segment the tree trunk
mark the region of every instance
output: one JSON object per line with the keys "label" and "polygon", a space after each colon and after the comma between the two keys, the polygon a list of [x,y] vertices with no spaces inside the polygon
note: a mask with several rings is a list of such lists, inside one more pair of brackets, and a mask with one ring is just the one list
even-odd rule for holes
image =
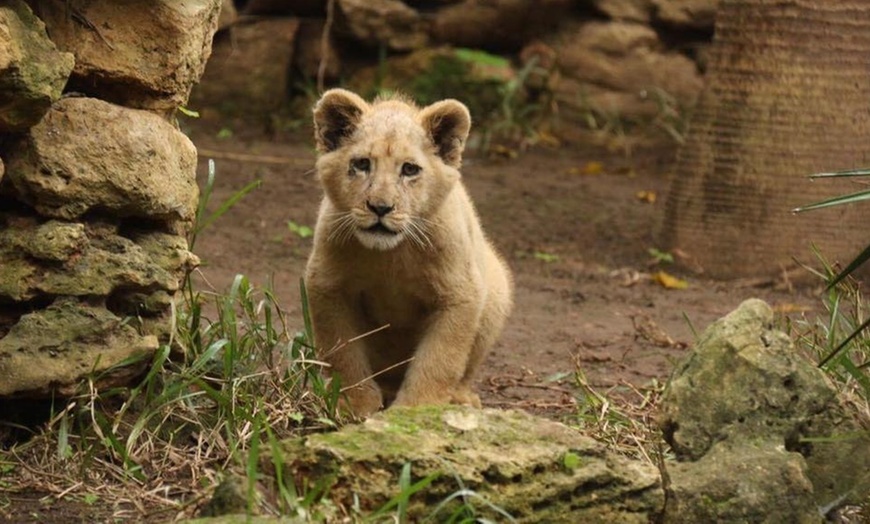
{"label": "tree trunk", "polygon": [[698,268],[717,278],[774,274],[797,261],[812,261],[811,244],[815,244],[829,260],[847,261],[869,242],[864,226],[870,216],[870,205],[849,205],[795,215],[790,212],[795,207],[858,189],[854,182],[809,181],[805,175],[815,172],[860,167],[870,164],[870,3],[866,0],[722,0],[718,11],[712,54],[704,91],[700,97],[686,143],[680,151],[666,208],[661,240],[667,248],[683,250]]}

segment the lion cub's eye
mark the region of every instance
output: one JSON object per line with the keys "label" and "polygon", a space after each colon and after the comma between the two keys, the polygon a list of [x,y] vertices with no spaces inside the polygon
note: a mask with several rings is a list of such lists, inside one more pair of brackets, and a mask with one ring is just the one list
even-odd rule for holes
{"label": "lion cub's eye", "polygon": [[407,177],[412,177],[417,175],[421,172],[421,167],[417,165],[411,163],[403,163],[401,170],[401,175]]}
{"label": "lion cub's eye", "polygon": [[356,158],[351,160],[351,165],[352,169],[359,171],[366,172],[370,171],[371,167],[371,162],[369,158]]}

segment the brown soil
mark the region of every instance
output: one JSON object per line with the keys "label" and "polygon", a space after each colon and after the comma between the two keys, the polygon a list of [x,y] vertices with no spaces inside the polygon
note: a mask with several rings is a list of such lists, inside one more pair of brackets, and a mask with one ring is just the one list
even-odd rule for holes
{"label": "brown soil", "polygon": [[[489,235],[510,263],[516,278],[516,308],[504,333],[483,367],[478,386],[486,406],[519,407],[558,417],[575,410],[574,370],[582,370],[592,386],[616,392],[664,381],[693,341],[693,335],[749,297],[762,297],[780,311],[796,312],[816,304],[808,291],[790,291],[788,279],[722,283],[687,275],[687,289],[667,289],[649,276],[659,270],[679,273],[667,264],[656,266],[648,249],[656,247],[656,229],[661,220],[675,148],[672,143],[634,143],[632,155],[582,134],[575,145],[527,151],[515,158],[490,158],[472,154],[465,158],[463,174]],[[312,169],[314,156],[308,135],[276,141],[266,139],[220,140],[204,129],[192,131],[192,138],[200,148],[200,176],[205,175],[207,158],[216,156],[217,180],[212,206],[256,179],[263,184],[200,236],[195,250],[204,262],[203,276],[212,286],[225,290],[236,273],[243,273],[260,286],[270,282],[293,323],[300,324],[301,313],[298,286],[312,242],[288,230],[287,221],[313,226],[321,193]],[[232,152],[255,157],[234,161]]]}

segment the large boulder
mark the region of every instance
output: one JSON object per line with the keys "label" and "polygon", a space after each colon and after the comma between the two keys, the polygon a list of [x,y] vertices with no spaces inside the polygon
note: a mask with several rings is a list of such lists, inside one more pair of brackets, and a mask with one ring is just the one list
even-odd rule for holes
{"label": "large boulder", "polygon": [[142,370],[158,346],[157,337],[152,335],[141,336],[130,323],[98,305],[89,304],[87,300],[61,299],[46,308],[23,315],[0,340],[0,397],[49,397],[53,395],[68,396],[76,392],[77,384],[84,378],[90,376],[101,385],[123,383]]}
{"label": "large boulder", "polygon": [[0,132],[21,132],[38,123],[54,101],[59,98],[74,65],[73,54],[60,52],[46,34],[45,26],[21,0],[11,0],[0,7]]}
{"label": "large boulder", "polygon": [[217,28],[221,0],[129,0],[122,3],[82,0],[71,0],[63,2],[39,2],[39,13],[47,25],[49,34],[58,47],[75,55],[76,63],[70,84],[78,91],[126,106],[170,111],[186,102],[192,86],[201,76],[210,53],[212,38]]}
{"label": "large boulder", "polygon": [[651,0],[655,10],[655,18],[662,24],[683,28],[706,30],[712,32],[714,25],[717,8],[720,0]]}
{"label": "large boulder", "polygon": [[432,15],[431,37],[438,42],[457,46],[502,51],[517,51],[531,39],[553,33],[561,21],[569,14],[574,2],[570,0],[491,0],[484,2],[477,0],[465,0],[458,3],[441,8]]}
{"label": "large boulder", "polygon": [[669,495],[663,522],[670,523],[698,523],[715,522],[821,524],[820,513],[813,500],[813,487],[807,477],[806,464],[799,454],[789,452],[782,447],[763,441],[758,445],[733,445],[725,443],[715,445],[698,462],[669,464],[667,468],[669,482],[668,489]]}
{"label": "large boulder", "polygon": [[654,8],[654,0],[591,0],[596,9],[607,15],[611,20],[647,23],[651,21]]}
{"label": "large boulder", "polygon": [[325,49],[323,43],[323,34],[325,22],[319,19],[302,19],[296,37],[293,61],[294,72],[300,74],[303,78],[312,79],[317,79],[321,67],[325,68],[323,72],[325,80],[335,80],[340,77],[342,70],[342,60],[338,52],[334,32],[330,32],[327,36]]}
{"label": "large boulder", "polygon": [[[703,494],[685,484],[695,486],[707,482],[731,494],[728,504],[715,505],[703,511],[717,510],[717,520],[741,518],[743,505],[763,513],[761,501],[773,512],[785,499],[802,500],[808,497],[817,516],[819,508],[831,509],[841,502],[863,500],[870,491],[870,423],[845,404],[825,374],[796,351],[787,335],[773,328],[773,312],[765,302],[754,299],[745,302],[736,310],[710,326],[699,339],[690,357],[676,370],[663,395],[661,424],[664,435],[680,463],[675,469],[669,512],[693,521],[698,508],[691,509],[690,499],[703,502]],[[740,476],[740,490],[730,481],[716,481],[716,470],[722,478],[735,476],[734,465],[742,462],[747,464]],[[800,521],[796,512],[793,518],[773,519],[764,522]],[[778,479],[783,483],[774,490],[771,483]]]}
{"label": "large boulder", "polygon": [[357,40],[370,46],[386,45],[391,49],[405,51],[424,47],[428,42],[428,25],[418,12],[405,4],[400,0],[338,0],[338,5],[343,15],[341,19],[348,32]]}
{"label": "large boulder", "polygon": [[294,54],[295,39],[301,22],[294,18],[241,19],[228,31],[216,38],[213,51],[201,83],[192,92],[192,104],[198,107],[202,106],[215,108],[227,116],[266,121],[287,102],[290,88],[290,77],[289,72]]}
{"label": "large boulder", "polygon": [[561,76],[556,95],[562,107],[582,114],[592,110],[628,117],[654,117],[661,108],[655,97],[657,92],[675,99],[686,106],[692,105],[700,92],[703,82],[696,64],[686,56],[666,49],[654,30],[646,25],[628,22],[590,22],[578,24],[566,24],[565,28],[549,40],[556,53],[558,66]]}
{"label": "large boulder", "polygon": [[124,108],[97,99],[69,97],[57,102],[39,124],[29,130],[23,139],[7,153],[7,171],[5,183],[11,182],[15,195],[45,216],[69,220],[75,219],[91,211],[113,214],[119,217],[137,217],[170,224],[193,219],[199,192],[195,183],[196,148],[187,137],[161,117],[146,111]]}
{"label": "large boulder", "polygon": [[[604,446],[559,423],[533,416],[520,411],[452,407],[395,408],[379,414],[362,424],[347,426],[337,432],[283,441],[281,448],[283,478],[295,482],[299,488],[316,482],[334,503],[348,508],[357,503],[364,512],[378,508],[397,494],[400,472],[410,463],[412,482],[432,476],[432,481],[420,495],[411,497],[407,512],[408,521],[444,521],[456,507],[448,502],[437,515],[433,515],[435,506],[464,487],[493,505],[480,504],[478,516],[501,522],[506,516],[493,510],[493,506],[511,515],[519,522],[646,523],[661,510],[663,500],[658,469],[648,463],[630,460],[607,450]],[[275,455],[261,459],[265,468],[272,468],[277,461]]]}

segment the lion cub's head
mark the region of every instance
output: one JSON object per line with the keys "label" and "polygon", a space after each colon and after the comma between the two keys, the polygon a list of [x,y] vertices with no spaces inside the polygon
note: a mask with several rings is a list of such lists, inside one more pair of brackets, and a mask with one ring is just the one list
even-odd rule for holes
{"label": "lion cub's head", "polygon": [[335,210],[334,215],[320,218],[330,220],[329,240],[345,241],[353,237],[368,249],[391,250],[407,238],[421,247],[428,243],[428,230],[433,226],[430,218],[443,202],[460,176],[458,169],[471,121],[467,107],[455,100],[445,100],[421,109],[400,98],[377,100],[370,105],[351,91],[332,89],[325,93],[314,108],[315,140],[320,157],[317,162],[317,170],[327,196]]}

